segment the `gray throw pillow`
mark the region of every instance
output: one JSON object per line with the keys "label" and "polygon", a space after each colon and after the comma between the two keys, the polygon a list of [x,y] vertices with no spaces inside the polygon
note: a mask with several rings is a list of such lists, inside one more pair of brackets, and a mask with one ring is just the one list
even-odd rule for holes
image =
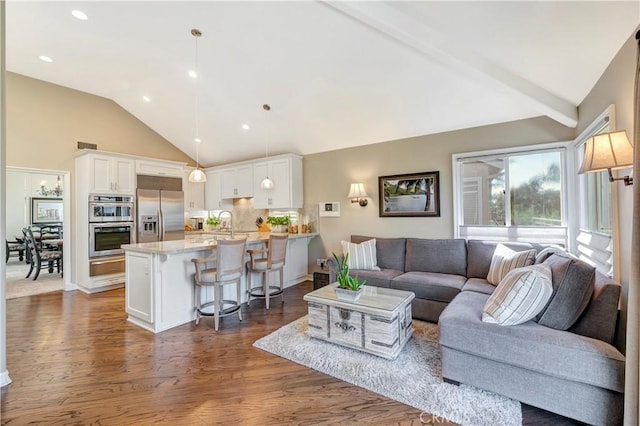
{"label": "gray throw pillow", "polygon": [[535,319],[539,324],[559,330],[567,330],[576,322],[590,301],[594,289],[595,273],[595,268],[582,261],[568,255],[555,253],[542,263],[550,267],[552,275],[553,294],[547,305]]}

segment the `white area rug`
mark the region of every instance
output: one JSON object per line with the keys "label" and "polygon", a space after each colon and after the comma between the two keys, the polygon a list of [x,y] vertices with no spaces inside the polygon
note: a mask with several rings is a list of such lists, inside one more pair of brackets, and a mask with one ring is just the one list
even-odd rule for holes
{"label": "white area rug", "polygon": [[46,269],[41,271],[37,280],[32,280],[33,275],[27,279],[24,278],[29,270],[29,265],[16,261],[11,260],[6,267],[6,299],[11,299],[39,294],[63,290],[64,286],[64,281],[60,274],[55,272],[50,274]]}
{"label": "white area rug", "polygon": [[522,425],[522,417],[520,403],[495,394],[465,385],[458,386],[442,382],[440,356],[437,341],[437,325],[414,320],[414,335],[397,358],[392,361],[316,339],[307,336],[307,315],[256,341],[254,346],[297,363],[406,404],[431,414],[465,425]]}

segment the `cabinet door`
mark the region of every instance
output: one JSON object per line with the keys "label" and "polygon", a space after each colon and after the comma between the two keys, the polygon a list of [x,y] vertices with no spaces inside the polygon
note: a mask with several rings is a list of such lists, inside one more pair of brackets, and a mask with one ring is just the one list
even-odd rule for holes
{"label": "cabinet door", "polygon": [[307,276],[308,270],[308,245],[307,247],[308,239],[306,238],[290,238],[288,242],[287,251],[287,255],[285,273],[285,279],[288,285],[291,285],[297,281]]}
{"label": "cabinet door", "polygon": [[228,199],[237,197],[236,174],[236,169],[226,169],[221,171],[220,170],[221,193],[221,198]]}
{"label": "cabinet door", "polygon": [[152,281],[151,260],[151,255],[128,252],[126,255],[126,283],[125,287],[126,297],[126,311],[129,315],[150,323],[154,322],[154,298]]}
{"label": "cabinet door", "polygon": [[91,180],[90,191],[94,193],[110,193],[113,191],[112,176],[112,159],[108,157],[98,156],[92,156],[91,159],[90,175]]}
{"label": "cabinet door", "polygon": [[206,173],[207,177],[207,181],[204,185],[205,197],[205,206],[204,210],[212,211],[213,210],[232,210],[233,208],[232,200],[224,199],[222,197],[222,173],[219,171],[210,171]]}
{"label": "cabinet door", "polygon": [[[183,181],[184,203],[184,209],[187,211],[200,211],[205,210],[205,188],[206,182],[189,182],[189,175],[194,168],[187,168],[184,170]],[[207,180],[209,179],[209,175],[207,173]]]}
{"label": "cabinet door", "polygon": [[291,201],[291,187],[292,185],[290,173],[290,164],[289,159],[280,159],[269,162],[270,176],[274,183],[274,187],[270,198],[270,208],[290,208],[294,207]]}
{"label": "cabinet door", "polygon": [[118,158],[113,158],[113,164],[114,176],[113,183],[114,191],[117,193],[130,195],[135,194],[136,181],[135,174],[135,165],[134,160]]}
{"label": "cabinet door", "polygon": [[236,189],[237,189],[235,197],[242,198],[253,197],[254,193],[253,188],[253,167],[252,163],[247,165],[240,166],[235,168]]}

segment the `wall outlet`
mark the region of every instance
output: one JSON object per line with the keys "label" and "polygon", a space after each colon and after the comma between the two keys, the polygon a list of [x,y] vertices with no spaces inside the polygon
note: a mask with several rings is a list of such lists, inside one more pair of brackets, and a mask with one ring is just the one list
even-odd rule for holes
{"label": "wall outlet", "polygon": [[326,264],[327,260],[327,259],[318,258],[317,261],[317,265],[321,267],[322,268],[324,268]]}

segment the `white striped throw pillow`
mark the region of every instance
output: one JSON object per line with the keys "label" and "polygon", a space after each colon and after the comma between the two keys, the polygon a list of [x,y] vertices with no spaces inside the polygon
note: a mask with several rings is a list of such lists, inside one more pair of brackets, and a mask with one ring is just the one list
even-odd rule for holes
{"label": "white striped throw pillow", "polygon": [[497,285],[507,273],[514,269],[534,264],[536,252],[536,250],[534,249],[522,251],[515,251],[501,244],[498,244],[493,255],[487,277],[487,281],[493,285]]}
{"label": "white striped throw pillow", "polygon": [[539,264],[520,268],[511,271],[504,277],[486,303],[482,313],[482,321],[505,326],[521,324],[534,318],[545,307],[553,292],[551,268],[545,264]]}
{"label": "white striped throw pillow", "polygon": [[380,269],[377,265],[376,239],[371,239],[358,244],[345,241],[341,241],[344,256],[348,254],[348,265],[350,269],[371,270],[379,271]]}

